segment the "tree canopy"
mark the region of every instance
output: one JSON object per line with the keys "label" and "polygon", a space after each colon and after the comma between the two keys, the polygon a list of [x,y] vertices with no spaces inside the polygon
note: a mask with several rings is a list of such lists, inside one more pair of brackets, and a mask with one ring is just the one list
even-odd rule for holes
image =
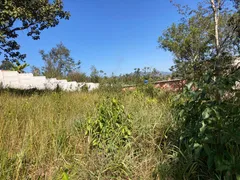
{"label": "tree canopy", "polygon": [[47,53],[46,54],[44,50],[40,50],[40,53],[45,64],[45,65],[43,68],[43,74],[47,77],[49,78],[64,77],[69,73],[75,71],[75,70],[80,68],[80,66],[81,62],[79,61],[75,62],[73,58],[70,55],[70,50],[61,43],[59,44],[58,44]]}
{"label": "tree canopy", "polygon": [[54,27],[59,24],[59,19],[69,19],[70,15],[69,12],[63,10],[63,4],[62,0],[54,0],[52,3],[48,0],[2,0],[0,3],[0,54],[3,54],[5,59],[10,61],[14,63],[17,61],[23,61],[26,56],[25,54],[20,53],[20,46],[16,40],[20,32],[18,31],[27,30],[27,36],[29,36],[33,39],[36,40],[40,39],[40,35],[42,30]]}
{"label": "tree canopy", "polygon": [[[183,16],[181,20],[178,24],[174,23],[167,29],[164,32],[158,39],[159,47],[164,49],[173,53],[175,65],[171,68],[175,73],[175,75],[184,78],[194,78],[195,74],[197,68],[199,68],[199,63],[203,63],[208,60],[221,54],[228,54],[232,56],[236,56],[239,55],[239,49],[240,45],[239,36],[239,13],[235,10],[229,10],[226,4],[223,3],[226,2],[221,0],[215,1],[209,0],[198,4],[198,8],[196,10],[192,10],[186,6],[176,5]],[[235,7],[238,7],[239,0],[235,0],[234,3]]]}

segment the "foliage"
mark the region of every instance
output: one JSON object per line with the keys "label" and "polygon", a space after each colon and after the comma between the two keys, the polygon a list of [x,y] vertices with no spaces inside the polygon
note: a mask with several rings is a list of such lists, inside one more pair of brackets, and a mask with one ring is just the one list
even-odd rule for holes
{"label": "foliage", "polygon": [[81,91],[86,92],[90,91],[87,89],[89,89],[87,85],[85,84],[81,87]]}
{"label": "foliage", "polygon": [[[240,147],[240,135],[238,129],[240,125],[240,120],[239,116],[240,112],[240,94],[239,90],[232,89],[235,83],[240,77],[240,75],[237,67],[227,68],[230,64],[232,58],[227,56],[210,62],[214,67],[216,60],[219,64],[215,69],[211,68],[205,71],[201,78],[196,82],[192,82],[188,84],[183,93],[179,95],[174,104],[175,116],[177,121],[178,131],[181,131],[179,149],[185,155],[190,154],[192,158],[192,163],[190,166],[196,165],[199,169],[198,173],[192,174],[190,172],[190,177],[193,179],[202,177],[202,179],[218,177],[221,179],[235,179],[240,177],[240,155],[239,151]],[[185,159],[180,157],[180,161]]]}
{"label": "foliage", "polygon": [[106,93],[113,94],[111,93],[121,92],[122,90],[122,81],[121,83],[120,78],[119,76],[115,76],[113,73],[112,76],[108,77],[106,77],[106,76],[101,79],[100,84],[99,91]]}
{"label": "foliage", "polygon": [[22,64],[17,60],[15,60],[15,64],[14,64],[12,69],[10,70],[16,71],[20,73],[24,73],[24,69],[28,66],[30,66],[26,63],[22,63]]}
{"label": "foliage", "polygon": [[153,81],[161,80],[165,78],[163,74],[155,68],[147,67],[142,68],[144,69],[136,68],[135,67],[134,71],[131,76],[132,76],[132,83],[137,84],[135,85],[139,85],[143,84],[144,80],[147,80],[152,82]]}
{"label": "foliage", "polygon": [[67,78],[69,81],[84,82],[88,82],[89,81],[89,77],[86,77],[88,76],[84,73],[78,72],[70,72],[69,74],[68,72]]}
{"label": "foliage", "polygon": [[141,92],[143,92],[146,96],[150,96],[152,98],[157,97],[158,93],[158,89],[153,87],[155,86],[154,85],[150,83],[149,83],[145,85],[138,86],[138,90]]}
{"label": "foliage", "polygon": [[58,25],[60,19],[69,19],[70,15],[69,13],[63,10],[63,3],[61,0],[57,0],[52,3],[48,1],[44,0],[9,0],[5,1],[1,1],[0,6],[0,44],[1,54],[4,54],[5,60],[9,60],[13,63],[24,60],[26,55],[19,52],[20,46],[15,39],[18,37],[18,32],[24,30],[28,30],[27,35],[31,37],[35,40],[38,40],[42,31],[51,27]]}
{"label": "foliage", "polygon": [[81,68],[80,67],[81,62],[80,61],[76,62],[74,60],[70,55],[70,50],[66,48],[63,44],[64,43],[59,43],[61,44],[58,44],[47,53],[44,52],[44,50],[41,50],[40,53],[45,64],[46,65],[42,68],[43,70],[43,75],[44,75],[49,78],[63,77],[77,69]]}
{"label": "foliage", "polygon": [[175,55],[175,74],[185,79],[188,79],[188,84],[183,93],[178,95],[176,99],[173,103],[173,114],[176,120],[174,128],[167,136],[179,137],[179,141],[173,139],[172,143],[176,144],[168,154],[172,159],[164,163],[160,163],[156,171],[160,174],[168,171],[169,175],[164,178],[170,177],[176,179],[238,179],[240,176],[240,155],[239,150],[240,146],[239,142],[240,136],[238,129],[240,122],[239,114],[240,98],[239,90],[234,87],[236,82],[240,80],[240,75],[239,66],[234,66],[234,62],[239,54],[239,14],[235,11],[229,11],[224,3],[225,1],[218,0],[213,2],[223,2],[218,4],[217,15],[220,21],[216,21],[216,11],[208,7],[210,1],[198,5],[198,9],[190,11],[189,8],[181,9],[181,5],[178,5],[180,11],[184,16],[181,23],[177,25],[172,25],[159,39],[160,47],[170,51]]}
{"label": "foliage", "polygon": [[99,70],[101,71],[97,70],[98,69],[94,66],[91,66],[91,70],[90,77],[91,82],[98,83],[99,83],[102,78],[102,75],[106,75],[105,76],[107,75],[103,72],[105,71]]}
{"label": "foliage", "polygon": [[62,176],[62,180],[69,180],[69,179],[68,175],[64,172]]}
{"label": "foliage", "polygon": [[103,101],[98,107],[98,113],[96,118],[92,117],[89,118],[88,121],[86,129],[86,134],[90,139],[90,144],[92,147],[96,147],[101,149],[105,149],[107,151],[114,152],[120,148],[129,145],[130,139],[131,141],[132,120],[131,116],[125,112],[124,107],[115,99],[110,100],[108,99]]}
{"label": "foliage", "polygon": [[0,69],[3,70],[11,70],[12,69],[14,65],[9,61],[3,60],[0,66]]}
{"label": "foliage", "polygon": [[[166,142],[166,133],[172,124],[172,118],[170,108],[171,97],[163,93],[162,96],[165,98],[155,102],[149,97],[139,92],[119,93],[110,94],[98,91],[89,93],[81,92],[47,92],[22,94],[17,92],[1,91],[0,96],[0,179],[34,179],[63,179],[65,172],[69,179],[152,179],[152,173],[156,165],[160,162],[165,162],[170,160],[165,154],[170,150],[168,142]],[[117,105],[121,108],[119,100],[124,107],[125,117],[131,113],[131,146],[123,147],[119,147],[117,151],[113,152],[107,152],[103,149],[95,147],[89,151],[89,143],[86,138],[85,134],[88,117],[91,116],[92,120],[96,120],[99,115],[99,111],[98,107],[103,104],[102,99],[106,99],[110,96],[119,98]],[[112,99],[109,99],[109,104],[104,105],[110,109]],[[123,118],[124,123],[128,118]]]}
{"label": "foliage", "polygon": [[42,72],[41,71],[38,67],[32,66],[31,69],[32,74],[35,76],[40,76]]}
{"label": "foliage", "polygon": [[212,9],[210,8],[208,3],[199,3],[197,10],[192,10],[187,7],[183,8],[181,5],[177,5],[180,10],[179,10],[183,16],[181,22],[177,24],[173,23],[159,38],[159,47],[164,49],[173,53],[175,65],[170,69],[174,72],[174,76],[180,77],[186,79],[197,79],[198,74],[196,72],[196,68],[198,68],[198,71],[205,71],[200,69],[199,63],[204,63],[207,65],[205,61],[210,59],[215,56],[226,53],[230,53],[234,56],[239,55],[239,40],[236,29],[238,29],[238,23],[236,23],[239,16],[236,11],[231,11],[226,7],[225,7],[223,2],[221,7],[219,16],[220,16],[218,25],[220,46],[216,53],[214,30],[214,21]]}
{"label": "foliage", "polygon": [[21,64],[18,60],[15,60],[15,63],[13,63],[7,60],[3,60],[1,66],[0,64],[0,68],[1,70],[5,70],[18,71],[19,73],[23,73],[25,68],[29,65],[26,63]]}

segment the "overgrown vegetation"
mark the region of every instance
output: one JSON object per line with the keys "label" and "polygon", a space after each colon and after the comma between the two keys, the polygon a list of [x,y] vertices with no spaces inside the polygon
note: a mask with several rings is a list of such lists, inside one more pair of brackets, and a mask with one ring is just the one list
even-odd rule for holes
{"label": "overgrown vegetation", "polygon": [[[175,77],[183,78],[188,83],[182,92],[176,94],[155,89],[151,83],[162,75],[155,69],[146,68],[142,69],[136,68],[134,73],[124,75],[108,77],[103,71],[98,71],[93,65],[90,77],[72,70],[75,64],[66,48],[63,61],[59,61],[56,49],[49,55],[42,53],[48,66],[53,67],[52,61],[57,65],[49,70],[50,74],[55,71],[61,76],[67,76],[69,80],[89,79],[94,82],[101,82],[100,89],[94,92],[87,93],[87,86],[83,87],[82,92],[66,93],[60,91],[50,92],[7,90],[1,90],[0,97],[0,179],[7,179],[145,179],[222,179],[231,180],[240,179],[240,136],[239,132],[240,122],[240,92],[235,86],[240,77],[240,66],[234,62],[240,56],[239,0],[228,1],[220,0],[209,0],[198,4],[197,10],[192,10],[187,6],[176,5],[183,18],[179,24],[174,24],[163,33],[159,40],[160,47],[173,53],[176,62],[172,69]],[[121,92],[121,86],[125,84],[136,84],[136,89],[131,92]],[[61,18],[68,18],[60,6]],[[225,2],[234,2],[230,9]],[[40,69],[33,68],[37,75]],[[5,62],[4,67],[9,68],[9,64]],[[144,80],[148,80],[148,84],[143,84]],[[12,51],[18,50],[13,47]]]}
{"label": "overgrown vegetation", "polygon": [[170,145],[164,141],[167,132],[172,122],[172,117],[170,111],[171,99],[171,95],[159,91],[159,98],[162,93],[165,98],[157,99],[158,96],[153,97],[147,96],[140,90],[134,92],[118,93],[101,92],[101,91],[89,93],[79,92],[72,93],[56,92],[48,92],[41,94],[32,93],[23,95],[12,92],[1,92],[0,97],[0,165],[0,179],[59,179],[68,177],[70,179],[152,179],[153,170],[160,160],[166,160],[165,153]]}
{"label": "overgrown vegetation", "polygon": [[89,117],[88,120],[86,127],[86,133],[84,134],[88,135],[90,144],[94,149],[94,147],[106,150],[108,152],[114,152],[118,150],[119,148],[127,146],[130,143],[131,135],[132,124],[130,115],[125,113],[124,106],[119,104],[117,100],[114,98],[111,100],[108,99],[98,105],[98,113],[96,118]]}
{"label": "overgrown vegetation", "polygon": [[[183,93],[179,94],[173,104],[173,111],[175,127],[171,133],[176,134],[175,144],[177,148],[173,149],[174,153],[169,153],[176,156],[169,162],[163,163],[159,165],[156,171],[160,177],[166,170],[170,172],[167,177],[172,177],[175,179],[240,179],[240,164],[239,143],[240,136],[239,132],[240,122],[240,102],[239,89],[235,86],[240,77],[239,65],[234,63],[240,54],[239,43],[239,2],[234,0],[236,11],[230,11],[226,6],[227,1],[217,0],[210,0],[198,5],[198,10],[194,10],[189,14],[185,14],[190,11],[187,7],[184,16],[183,23],[177,25],[173,24],[163,35],[159,40],[161,47],[170,51],[174,54],[176,62],[174,67],[176,76],[183,77],[188,80],[188,84]],[[176,5],[182,13],[182,5]],[[199,29],[199,24],[206,24],[207,22],[208,26],[201,25]],[[198,38],[200,38],[197,43],[194,42]]]}

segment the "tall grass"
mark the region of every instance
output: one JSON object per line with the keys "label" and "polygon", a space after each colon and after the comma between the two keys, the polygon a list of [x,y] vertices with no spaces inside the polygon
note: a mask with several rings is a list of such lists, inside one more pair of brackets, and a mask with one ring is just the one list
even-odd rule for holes
{"label": "tall grass", "polygon": [[[67,176],[72,179],[152,179],[154,170],[158,163],[167,159],[165,155],[169,145],[164,140],[167,138],[166,133],[171,125],[172,119],[170,111],[171,97],[163,93],[161,98],[151,98],[146,96],[140,92],[135,92],[112,94],[105,94],[100,92],[86,93],[82,92],[66,93],[60,92],[26,95],[20,95],[15,93],[1,92],[0,97],[0,179],[60,179]],[[91,150],[85,133],[86,121],[88,117],[93,117],[97,114],[96,105],[107,96],[112,96],[117,97],[124,106],[127,113],[131,114],[133,124],[131,145],[126,148],[121,148],[114,154],[114,158],[109,154],[96,148]]]}

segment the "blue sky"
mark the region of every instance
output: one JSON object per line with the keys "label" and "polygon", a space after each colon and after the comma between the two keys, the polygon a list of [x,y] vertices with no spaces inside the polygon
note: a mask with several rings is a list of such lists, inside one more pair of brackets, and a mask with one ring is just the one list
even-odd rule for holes
{"label": "blue sky", "polygon": [[[173,63],[171,54],[158,48],[157,40],[164,30],[174,22],[177,22],[180,18],[174,6],[167,0],[63,0],[65,10],[70,11],[71,15],[70,20],[62,20],[58,26],[54,28],[48,29],[42,32],[40,40],[35,41],[26,36],[26,31],[21,31],[18,41],[21,46],[21,52],[27,54],[26,61],[31,65],[39,67],[43,66],[43,62],[39,53],[41,49],[48,51],[58,43],[62,42],[65,46],[71,50],[71,56],[76,60],[82,60],[81,71],[89,74],[90,68],[93,64],[97,69],[105,71],[109,76],[113,71],[115,75],[133,72],[133,68],[154,67],[161,71],[169,71],[170,67]],[[196,4],[191,0],[181,0],[180,2],[191,6]]]}

